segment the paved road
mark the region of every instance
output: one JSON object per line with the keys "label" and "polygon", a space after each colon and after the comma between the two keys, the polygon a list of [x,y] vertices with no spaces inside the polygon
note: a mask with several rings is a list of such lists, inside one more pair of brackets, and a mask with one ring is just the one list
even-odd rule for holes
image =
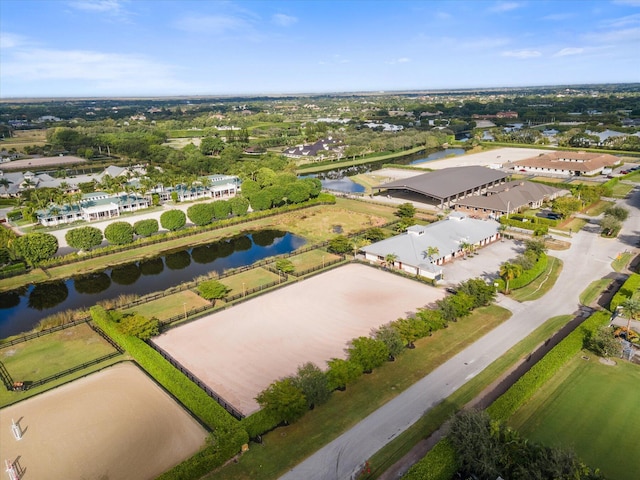
{"label": "paved road", "polygon": [[630,209],[630,215],[617,240],[604,239],[599,236],[597,225],[589,225],[585,230],[573,235],[571,249],[552,253],[563,260],[564,267],[552,292],[541,299],[526,303],[519,303],[501,295],[497,302],[514,313],[510,319],[455,356],[418,382],[291,470],[281,478],[285,480],[341,480],[354,478],[365,461],[391,440],[417,421],[425,412],[446,398],[551,317],[564,314],[575,314],[579,308],[579,295],[591,281],[604,277],[612,272],[611,263],[617,254],[625,250],[636,250],[640,228],[640,192],[636,189],[630,199],[619,203]]}

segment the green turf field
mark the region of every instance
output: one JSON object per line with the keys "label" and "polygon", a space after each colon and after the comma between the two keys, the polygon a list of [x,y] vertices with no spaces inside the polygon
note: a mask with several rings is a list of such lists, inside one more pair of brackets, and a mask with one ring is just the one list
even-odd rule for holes
{"label": "green turf field", "polygon": [[509,423],[532,441],[550,445],[572,448],[584,462],[595,468],[599,468],[607,479],[618,480],[637,480],[640,469],[640,444],[637,440],[637,434],[640,429],[640,366],[620,361],[614,367],[601,364],[595,356],[588,354],[589,361],[578,356],[574,359],[513,416]]}

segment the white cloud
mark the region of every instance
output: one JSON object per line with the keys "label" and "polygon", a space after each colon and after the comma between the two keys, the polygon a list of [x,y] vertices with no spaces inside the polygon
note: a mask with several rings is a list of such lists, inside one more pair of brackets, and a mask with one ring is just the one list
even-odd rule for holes
{"label": "white cloud", "polygon": [[522,3],[516,2],[499,2],[489,9],[492,12],[505,12],[514,10],[523,6]]}
{"label": "white cloud", "polygon": [[539,51],[535,50],[513,50],[509,51],[504,51],[501,56],[518,58],[523,59],[539,57],[543,54]]}
{"label": "white cloud", "polygon": [[69,6],[75,9],[91,12],[104,13],[119,15],[124,12],[123,6],[123,2],[119,0],[84,0],[80,1],[72,1],[68,3]]}
{"label": "white cloud", "polygon": [[412,62],[411,61],[411,59],[407,57],[400,57],[400,58],[389,60],[391,61],[384,62],[391,65],[406,63]]}
{"label": "white cloud", "polygon": [[272,22],[277,25],[285,27],[295,24],[298,20],[298,18],[284,14],[274,14],[272,17]]}
{"label": "white cloud", "polygon": [[583,54],[582,53],[584,52],[584,48],[572,47],[568,47],[562,49],[553,55],[554,57],[558,57]]}
{"label": "white cloud", "polygon": [[208,15],[204,16],[190,15],[184,17],[178,20],[175,24],[176,28],[192,33],[204,33],[217,35],[244,29],[251,27],[251,24],[244,19],[238,16],[228,15]]}
{"label": "white cloud", "polygon": [[4,32],[0,32],[0,49],[6,49],[18,47],[23,45],[28,42],[27,38],[20,35],[11,33]]}
{"label": "white cloud", "polygon": [[610,19],[603,22],[601,25],[606,28],[619,28],[626,27],[632,25],[636,25],[640,24],[640,14],[634,14],[614,19]]}
{"label": "white cloud", "polygon": [[573,13],[558,13],[554,14],[550,14],[542,17],[543,20],[552,21],[563,21],[568,20],[574,17],[576,15]]}

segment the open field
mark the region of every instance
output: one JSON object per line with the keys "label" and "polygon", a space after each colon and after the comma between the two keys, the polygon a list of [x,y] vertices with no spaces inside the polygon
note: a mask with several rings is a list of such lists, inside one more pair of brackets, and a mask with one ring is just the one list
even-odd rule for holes
{"label": "open field", "polygon": [[588,206],[582,213],[591,216],[597,216],[604,212],[608,208],[614,206],[614,202],[603,200],[598,200],[598,201]]}
{"label": "open field", "polygon": [[138,306],[127,309],[125,313],[137,312],[149,318],[154,317],[160,320],[165,320],[184,312],[186,306],[187,312],[192,309],[198,308],[205,305],[210,305],[210,302],[201,297],[196,293],[190,290],[185,290],[143,304]]}
{"label": "open field", "polygon": [[334,357],[344,358],[347,342],[358,336],[367,336],[371,329],[403,316],[444,296],[444,292],[414,281],[362,265],[348,265],[313,277],[172,330],[154,339],[155,343],[168,352],[227,401],[247,415],[259,408],[254,397],[276,379],[294,373],[299,365],[309,361],[325,369],[325,362]]}
{"label": "open field", "polygon": [[537,392],[532,399],[513,416],[509,423],[530,440],[552,446],[570,447],[590,466],[600,469],[606,478],[621,480],[636,480],[640,466],[640,443],[634,440],[634,433],[640,429],[640,417],[637,412],[640,401],[640,366],[621,361],[615,366],[602,365],[594,355],[586,361],[577,355],[563,370]]}
{"label": "open field", "polygon": [[339,256],[322,250],[316,249],[289,258],[297,271],[304,271],[312,268],[321,266],[327,263],[332,262],[340,258]]}
{"label": "open field", "polygon": [[[132,364],[122,363],[54,390],[3,409],[0,416],[0,442],[4,459],[19,460],[20,466],[26,470],[24,479],[107,479],[112,480],[151,479],[192,455],[204,445],[206,431],[165,392]],[[10,427],[12,419],[17,421],[25,434],[19,442],[13,438]]]}
{"label": "open field", "polygon": [[23,147],[28,146],[44,146],[46,143],[46,129],[35,129],[33,130],[15,130],[11,138],[2,139],[0,142],[0,149],[9,151],[13,148],[20,152],[23,151]]}
{"label": "open field", "polygon": [[282,278],[282,282],[287,280],[277,274],[263,268],[255,268],[250,270],[246,271],[220,279],[219,281],[230,289],[229,295],[234,295],[275,282]]}
{"label": "open field", "polygon": [[612,191],[612,196],[615,198],[624,198],[633,190],[634,186],[628,183],[619,182],[613,186]]}

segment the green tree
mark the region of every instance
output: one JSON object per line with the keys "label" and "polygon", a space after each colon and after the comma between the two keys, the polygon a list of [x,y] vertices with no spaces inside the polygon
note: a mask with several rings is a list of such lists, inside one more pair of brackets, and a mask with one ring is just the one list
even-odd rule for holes
{"label": "green tree", "polygon": [[223,284],[217,280],[209,280],[200,283],[197,288],[200,295],[207,300],[211,301],[215,304],[215,300],[224,298],[230,290]]}
{"label": "green tree", "polygon": [[306,182],[302,181],[297,181],[294,183],[292,183],[286,186],[285,191],[285,195],[288,202],[294,204],[301,203],[307,201],[310,197],[311,190]]}
{"label": "green tree", "polygon": [[264,190],[263,190],[251,195],[250,200],[251,206],[253,210],[260,211],[267,210],[271,208],[273,204],[272,196],[269,191]]}
{"label": "green tree", "polygon": [[395,213],[393,213],[401,219],[410,219],[415,217],[416,213],[416,209],[412,203],[408,202],[399,205]]}
{"label": "green tree", "polygon": [[412,317],[402,318],[392,322],[392,326],[399,334],[405,343],[407,348],[413,349],[415,346],[414,342],[419,339],[424,337],[430,334],[430,329],[426,323],[418,316],[410,316]]}
{"label": "green tree", "polygon": [[364,232],[363,237],[369,241],[373,243],[373,242],[377,242],[386,238],[386,235],[383,229],[378,227],[373,227]]}
{"label": "green tree", "polygon": [[633,298],[629,298],[621,304],[624,315],[628,318],[626,330],[627,334],[627,339],[629,339],[630,326],[631,320],[636,320],[640,312],[640,300]]}
{"label": "green tree", "polygon": [[247,214],[249,206],[249,201],[245,198],[237,196],[227,200],[231,208],[231,213],[235,216],[242,216]]}
{"label": "green tree", "polygon": [[541,255],[547,251],[547,247],[544,240],[538,239],[529,239],[525,241],[525,254],[527,251],[535,253],[535,259],[537,260]]}
{"label": "green tree", "polygon": [[50,234],[44,233],[28,233],[13,240],[13,247],[17,254],[25,260],[29,265],[33,266],[42,261],[50,258],[54,256],[58,249],[58,242],[56,237]]}
{"label": "green tree", "polygon": [[303,392],[295,384],[294,380],[290,378],[286,378],[272,383],[269,387],[261,392],[256,398],[260,406],[279,420],[289,424],[293,423],[303,415],[308,409],[307,401]]}
{"label": "green tree", "polygon": [[608,215],[613,217],[617,219],[618,221],[623,222],[628,218],[629,212],[628,210],[622,207],[618,206],[613,206],[605,209],[604,215]]}
{"label": "green tree", "polygon": [[384,342],[368,337],[361,336],[352,340],[351,345],[348,349],[349,360],[359,363],[362,367],[364,372],[370,372],[375,368],[383,364],[389,357],[389,351]]}
{"label": "green tree", "polygon": [[439,253],[439,248],[434,246],[428,246],[426,250],[425,249],[424,254],[433,264],[434,258],[436,259],[439,258],[440,252]]}
{"label": "green tree", "polygon": [[363,372],[362,366],[358,363],[349,360],[334,358],[327,362],[329,368],[327,372],[328,387],[332,391],[337,389],[344,390],[348,384],[352,382],[360,376]]}
{"label": "green tree", "polygon": [[344,254],[350,252],[352,248],[350,240],[346,236],[342,235],[337,235],[329,240],[328,250],[335,253],[340,254]]}
{"label": "green tree", "polygon": [[200,148],[201,153],[205,155],[209,155],[218,154],[224,149],[224,141],[217,137],[213,137],[209,136],[201,139]]}
{"label": "green tree", "polygon": [[256,193],[260,191],[261,189],[260,185],[255,181],[251,179],[245,179],[241,185],[241,189],[242,193],[246,198],[250,198]]}
{"label": "green tree", "polygon": [[602,325],[588,341],[588,348],[596,354],[605,358],[610,357],[619,357],[622,352],[622,346],[619,340],[615,338],[614,333],[611,327],[607,325]]}
{"label": "green tree", "polygon": [[224,200],[218,200],[213,202],[213,214],[216,219],[223,219],[228,218],[232,211],[231,205],[228,201]]}
{"label": "green tree", "polygon": [[111,244],[118,245],[122,245],[132,243],[134,236],[134,229],[132,225],[127,222],[121,221],[111,222],[105,229],[104,236]]}
{"label": "green tree", "polygon": [[308,408],[312,409],[316,406],[323,404],[329,399],[331,391],[329,390],[327,376],[321,369],[311,362],[308,362],[298,368],[296,377],[294,379],[294,383],[302,392],[305,396]]}
{"label": "green tree", "polygon": [[307,184],[309,188],[309,193],[311,198],[316,198],[321,192],[322,188],[322,184],[320,180],[316,178],[307,178],[300,180]]}
{"label": "green tree", "polygon": [[294,272],[295,271],[295,267],[292,262],[288,259],[281,259],[276,261],[276,268],[277,270],[286,274],[290,274]]}
{"label": "green tree", "polygon": [[462,292],[458,291],[456,294],[448,296],[436,301],[436,305],[442,316],[447,321],[457,321],[457,319],[465,317],[471,313],[474,303],[473,297]]}
{"label": "green tree", "polygon": [[616,217],[609,215],[605,215],[600,222],[600,226],[602,230],[603,235],[612,237],[619,231],[622,225],[620,221]]}
{"label": "green tree", "polygon": [[138,221],[133,225],[134,231],[137,235],[144,237],[148,237],[158,232],[159,228],[158,221],[155,219],[147,219]]}
{"label": "green tree", "polygon": [[392,268],[396,267],[395,266],[395,263],[399,256],[394,253],[388,253],[385,257],[385,261],[386,265]]}
{"label": "green tree", "polygon": [[188,207],[187,212],[187,216],[192,223],[198,226],[203,226],[211,223],[213,219],[214,212],[213,203],[198,203]]}
{"label": "green tree", "polygon": [[86,226],[69,230],[65,235],[65,240],[69,246],[83,251],[87,251],[101,244],[103,240],[103,234],[97,227]]}
{"label": "green tree", "polygon": [[582,207],[582,200],[571,197],[560,197],[553,200],[552,204],[552,208],[554,212],[558,213],[564,217],[570,216],[573,213],[579,211]]}
{"label": "green tree", "polygon": [[373,337],[377,340],[381,341],[386,345],[390,359],[394,359],[404,350],[405,344],[402,335],[394,328],[389,323],[380,327],[374,332]]}
{"label": "green tree", "polygon": [[174,210],[169,210],[162,213],[160,219],[160,223],[163,228],[172,231],[176,231],[185,226],[186,222],[186,216],[184,212],[180,210],[172,209]]}
{"label": "green tree", "polygon": [[508,262],[504,262],[500,267],[499,272],[500,277],[505,281],[505,293],[509,293],[509,282],[514,279],[518,277],[522,272],[521,266],[513,263]]}
{"label": "green tree", "polygon": [[495,300],[496,292],[494,287],[492,284],[488,284],[480,278],[470,279],[459,284],[457,291],[464,293],[471,297],[473,300],[473,309],[483,306],[486,306],[490,304]]}

